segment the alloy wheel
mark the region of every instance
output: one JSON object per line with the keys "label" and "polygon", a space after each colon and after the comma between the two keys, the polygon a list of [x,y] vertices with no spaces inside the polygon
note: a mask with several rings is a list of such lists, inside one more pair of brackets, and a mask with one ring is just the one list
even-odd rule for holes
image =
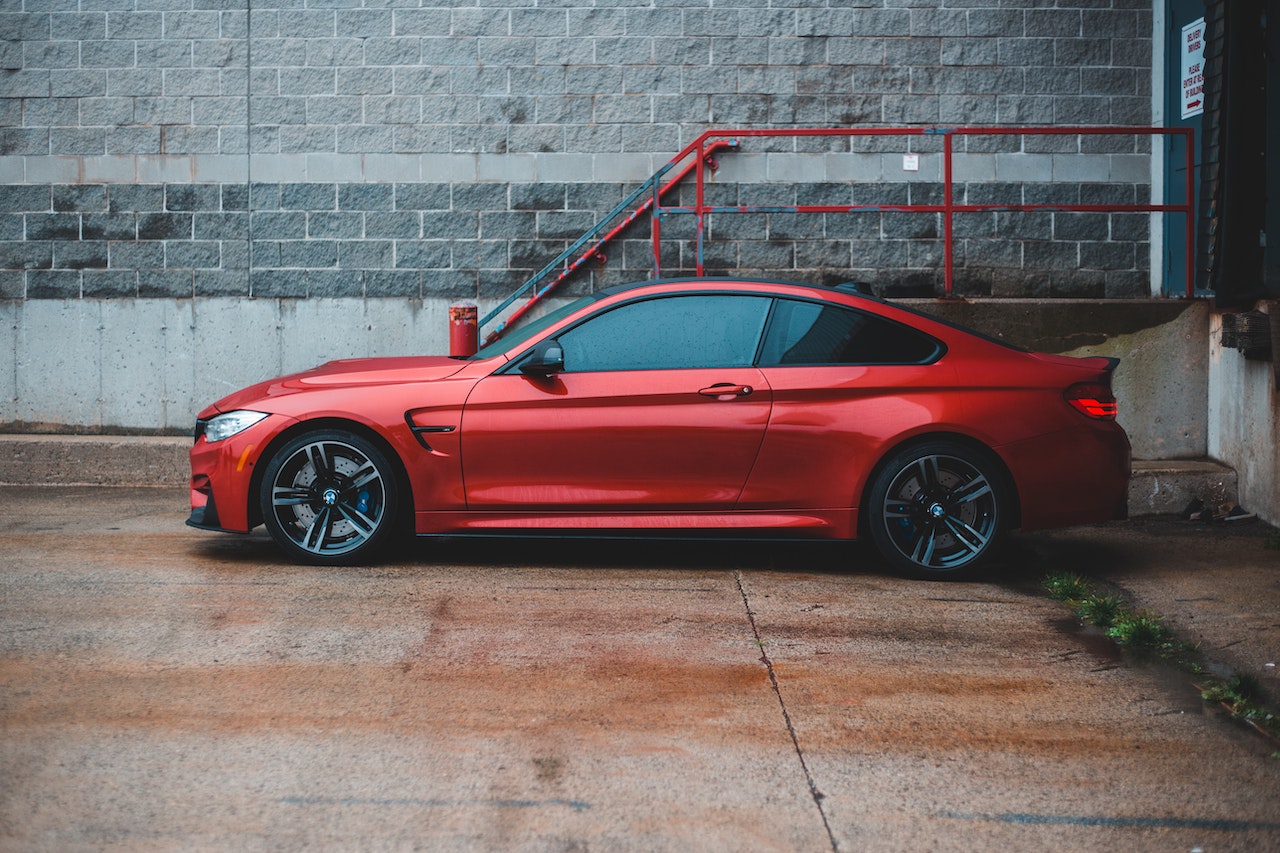
{"label": "alloy wheel", "polygon": [[264,518],[273,537],[284,547],[313,562],[343,562],[369,552],[380,542],[391,522],[396,484],[382,455],[358,436],[337,433],[308,435],[291,443],[274,459],[266,475],[263,499]]}
{"label": "alloy wheel", "polygon": [[924,447],[914,452],[898,456],[882,473],[873,492],[872,510],[878,515],[872,535],[883,554],[895,564],[913,574],[929,576],[956,575],[975,567],[993,549],[1001,529],[1001,482],[986,469],[990,466],[972,454],[957,448]]}

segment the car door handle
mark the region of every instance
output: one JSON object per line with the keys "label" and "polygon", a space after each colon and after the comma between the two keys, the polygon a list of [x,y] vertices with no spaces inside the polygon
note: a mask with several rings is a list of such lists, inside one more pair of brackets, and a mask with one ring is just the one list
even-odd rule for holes
{"label": "car door handle", "polygon": [[753,393],[753,387],[745,385],[737,385],[729,383],[720,383],[709,387],[701,389],[698,393],[703,396],[721,398],[743,398],[749,396]]}

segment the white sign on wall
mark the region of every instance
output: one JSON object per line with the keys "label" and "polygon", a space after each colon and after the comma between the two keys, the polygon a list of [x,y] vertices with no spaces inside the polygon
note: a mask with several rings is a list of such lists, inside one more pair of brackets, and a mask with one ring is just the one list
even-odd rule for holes
{"label": "white sign on wall", "polygon": [[1181,55],[1181,118],[1185,119],[1202,114],[1204,110],[1204,78],[1203,67],[1205,22],[1204,17],[1182,28]]}

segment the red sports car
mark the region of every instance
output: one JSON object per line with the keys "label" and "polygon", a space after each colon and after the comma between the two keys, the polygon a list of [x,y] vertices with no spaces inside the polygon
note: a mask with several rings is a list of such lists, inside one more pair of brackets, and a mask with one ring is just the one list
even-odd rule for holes
{"label": "red sports car", "polygon": [[1115,359],[1065,357],[1025,351],[861,293],[856,286],[827,287],[753,280],[681,279],[612,287],[579,299],[464,358],[414,357],[344,360],[258,384],[222,399],[199,414],[191,457],[191,526],[246,533],[261,522],[288,555],[313,564],[368,562],[400,530],[428,537],[497,534],[850,539],[867,536],[895,569],[920,578],[960,577],[980,567],[1008,528],[1048,528],[1124,517],[1131,452],[1110,386]]}

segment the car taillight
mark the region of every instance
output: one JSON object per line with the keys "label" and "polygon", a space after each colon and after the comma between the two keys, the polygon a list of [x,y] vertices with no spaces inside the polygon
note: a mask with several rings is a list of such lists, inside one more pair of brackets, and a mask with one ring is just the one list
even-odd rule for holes
{"label": "car taillight", "polygon": [[1065,400],[1079,411],[1088,417],[1101,420],[1115,420],[1117,415],[1117,401],[1110,387],[1101,383],[1079,383],[1068,388],[1064,393]]}

